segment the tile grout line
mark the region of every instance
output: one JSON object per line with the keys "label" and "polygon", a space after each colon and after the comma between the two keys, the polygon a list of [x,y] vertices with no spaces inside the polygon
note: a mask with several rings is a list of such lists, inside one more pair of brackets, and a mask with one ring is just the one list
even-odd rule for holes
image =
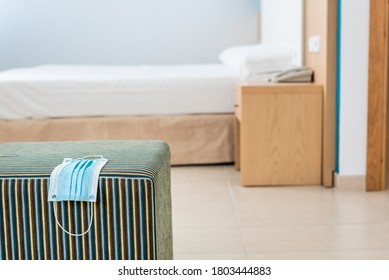
{"label": "tile grout line", "polygon": [[239,232],[241,237],[241,240],[243,245],[244,253],[246,257],[247,260],[248,258],[247,245],[244,238],[242,229],[242,225],[239,217],[236,203],[232,189],[231,183],[229,178],[228,173],[226,169],[226,166],[223,166],[223,169],[225,174],[227,186],[229,191],[230,197],[233,207],[235,215],[238,225]]}

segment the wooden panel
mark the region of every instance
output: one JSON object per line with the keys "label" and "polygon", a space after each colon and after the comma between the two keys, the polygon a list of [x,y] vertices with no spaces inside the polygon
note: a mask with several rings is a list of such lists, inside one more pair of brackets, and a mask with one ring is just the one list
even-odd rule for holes
{"label": "wooden panel", "polygon": [[370,0],[370,25],[369,60],[369,76],[368,117],[368,132],[367,155],[366,186],[367,191],[385,190],[385,170],[388,164],[386,155],[387,119],[388,61],[388,1],[376,0]]}
{"label": "wooden panel", "polygon": [[309,53],[306,47],[304,54],[305,64],[315,70],[315,83],[323,85],[323,152],[322,175],[322,182],[325,187],[333,187],[333,173],[335,169],[335,162],[336,156],[335,152],[336,142],[336,63],[337,29],[337,0],[305,0],[305,36],[304,41],[307,42],[310,36],[320,36],[321,40],[320,53]]}
{"label": "wooden panel", "polygon": [[241,98],[242,88],[238,85],[237,84],[235,91],[235,110],[234,131],[234,154],[235,168],[236,170],[240,170],[241,166],[240,160],[241,156],[240,149],[240,131],[241,111]]}
{"label": "wooden panel", "polygon": [[240,124],[239,120],[235,117],[234,126],[234,154],[235,168],[236,170],[240,170],[241,168],[241,157],[240,146],[241,148],[240,139]]}
{"label": "wooden panel", "polygon": [[241,92],[241,88],[242,87],[238,86],[235,92],[235,116],[240,122],[241,120]]}
{"label": "wooden panel", "polygon": [[318,86],[291,85],[280,86],[244,87],[242,94],[242,121],[240,125],[241,131],[241,185],[321,185],[322,137],[322,88]]}
{"label": "wooden panel", "polygon": [[[258,94],[262,93],[273,94],[285,93],[290,94],[308,93],[320,94],[321,96],[323,90],[323,86],[321,85],[310,83],[281,83],[259,82],[239,82],[238,84],[242,89],[240,90],[247,94]],[[242,97],[239,99],[242,100]],[[242,104],[242,101],[239,102]]]}

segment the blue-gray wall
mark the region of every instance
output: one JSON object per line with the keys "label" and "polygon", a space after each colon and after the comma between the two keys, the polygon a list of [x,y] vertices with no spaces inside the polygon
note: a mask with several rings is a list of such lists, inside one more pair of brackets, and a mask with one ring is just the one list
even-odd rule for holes
{"label": "blue-gray wall", "polygon": [[258,25],[259,0],[0,0],[0,70],[15,67],[20,67],[51,63],[72,64],[159,64],[216,62],[218,53],[227,46],[257,42],[259,34]]}

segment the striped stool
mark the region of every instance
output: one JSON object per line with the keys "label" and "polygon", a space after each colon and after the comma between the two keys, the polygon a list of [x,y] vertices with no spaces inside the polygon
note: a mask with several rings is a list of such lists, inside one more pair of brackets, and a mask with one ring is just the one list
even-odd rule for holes
{"label": "striped stool", "polygon": [[[119,260],[136,259],[172,259],[172,236],[170,174],[170,153],[167,144],[160,141],[98,141],[94,142],[70,142],[12,143],[0,145],[0,259],[10,259],[17,260],[74,259],[78,260],[113,259]],[[56,209],[59,222],[71,232],[84,232],[87,228],[93,210],[93,221],[90,231],[85,235],[78,237],[68,235],[56,225],[53,203],[47,201],[50,172],[67,157],[76,158],[95,154],[100,154],[109,160],[100,175],[97,202],[91,207],[87,202],[58,202]]]}

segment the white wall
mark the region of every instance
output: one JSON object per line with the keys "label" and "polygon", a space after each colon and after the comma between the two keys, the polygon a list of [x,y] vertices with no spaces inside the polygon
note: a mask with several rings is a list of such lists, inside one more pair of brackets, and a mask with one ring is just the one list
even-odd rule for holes
{"label": "white wall", "polygon": [[12,67],[26,66],[49,63],[84,64],[138,64],[143,63],[156,64],[216,62],[218,53],[225,48],[235,45],[257,43],[259,31],[258,22],[259,0],[100,0],[0,0],[0,70]]}
{"label": "white wall", "polygon": [[342,0],[341,55],[341,72],[340,129],[339,156],[339,175],[366,175],[367,115],[368,77],[368,58],[369,26],[369,0]]}
{"label": "white wall", "polygon": [[260,43],[283,44],[288,44],[292,46],[296,49],[298,56],[298,61],[303,64],[303,54],[303,0],[261,0],[261,11],[260,20],[261,24],[260,31]]}

